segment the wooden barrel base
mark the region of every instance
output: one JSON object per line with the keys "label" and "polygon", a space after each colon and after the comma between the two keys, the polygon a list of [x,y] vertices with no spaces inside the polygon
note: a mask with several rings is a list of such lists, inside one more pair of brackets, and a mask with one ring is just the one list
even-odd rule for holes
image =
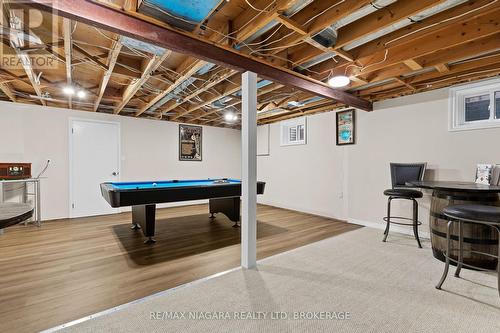
{"label": "wooden barrel base", "polygon": [[[443,208],[455,204],[479,204],[500,206],[498,194],[494,193],[466,193],[458,191],[454,191],[434,190],[431,203],[430,222],[430,231],[433,254],[438,260],[445,261],[444,252],[446,248],[446,234],[447,218],[442,213]],[[498,235],[496,231],[488,226],[470,223],[463,223],[463,230],[464,239],[463,248],[463,259],[464,263],[485,269],[495,269],[499,261],[495,258],[475,253],[474,251],[484,252],[493,255],[498,255]],[[453,250],[450,257],[456,260],[458,257],[458,222],[453,227],[451,234],[452,243],[451,245]]]}

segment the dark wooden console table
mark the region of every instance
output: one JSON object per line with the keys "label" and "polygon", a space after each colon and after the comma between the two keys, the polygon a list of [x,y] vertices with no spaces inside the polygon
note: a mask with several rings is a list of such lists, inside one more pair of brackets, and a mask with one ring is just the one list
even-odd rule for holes
{"label": "dark wooden console table", "polygon": [[[430,232],[433,256],[442,261],[445,261],[443,253],[446,248],[446,225],[447,219],[442,213],[442,209],[450,205],[457,204],[470,203],[500,206],[499,194],[500,192],[500,186],[493,186],[477,184],[472,182],[428,181],[415,181],[407,184],[413,187],[433,190],[431,202],[430,217]],[[464,262],[478,267],[490,269],[495,269],[498,261],[496,258],[476,253],[476,251],[480,252],[484,252],[494,255],[498,255],[498,233],[485,225],[464,223]],[[458,237],[457,230],[453,230],[452,236],[452,248],[458,249]],[[451,258],[457,259],[458,251],[452,251]]]}

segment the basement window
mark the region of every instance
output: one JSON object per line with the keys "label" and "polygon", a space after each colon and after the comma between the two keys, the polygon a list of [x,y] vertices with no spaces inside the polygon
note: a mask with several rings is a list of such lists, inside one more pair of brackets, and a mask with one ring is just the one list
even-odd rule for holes
{"label": "basement window", "polygon": [[281,131],[281,146],[298,145],[306,144],[306,120],[305,116],[300,118],[292,119],[293,120],[284,121],[280,123]]}
{"label": "basement window", "polygon": [[476,129],[494,127],[500,127],[500,80],[492,80],[458,87],[450,89],[450,130],[461,130]]}

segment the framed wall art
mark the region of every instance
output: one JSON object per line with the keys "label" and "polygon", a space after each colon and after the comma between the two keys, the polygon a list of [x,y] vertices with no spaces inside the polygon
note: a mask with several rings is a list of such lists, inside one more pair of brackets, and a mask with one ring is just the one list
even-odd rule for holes
{"label": "framed wall art", "polygon": [[355,109],[350,110],[342,111],[336,113],[336,145],[349,145],[355,143]]}
{"label": "framed wall art", "polygon": [[179,124],[179,161],[202,161],[202,126],[197,126]]}

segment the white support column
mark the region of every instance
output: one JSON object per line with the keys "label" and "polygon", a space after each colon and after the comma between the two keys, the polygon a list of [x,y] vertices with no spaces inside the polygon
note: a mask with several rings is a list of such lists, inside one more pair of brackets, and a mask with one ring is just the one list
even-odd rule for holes
{"label": "white support column", "polygon": [[241,129],[242,135],[242,203],[241,232],[241,265],[245,268],[256,268],[256,244],[257,238],[256,234],[257,224],[256,218],[257,184],[257,174],[256,176],[257,163],[257,74],[250,72],[246,72],[242,74],[242,125]]}

